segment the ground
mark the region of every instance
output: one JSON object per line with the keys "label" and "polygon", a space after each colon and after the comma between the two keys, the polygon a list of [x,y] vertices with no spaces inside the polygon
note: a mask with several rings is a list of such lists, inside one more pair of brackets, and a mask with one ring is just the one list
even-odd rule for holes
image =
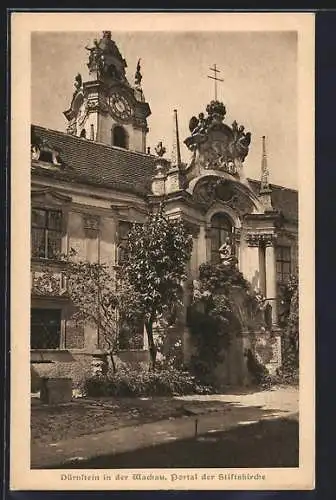
{"label": "ground", "polygon": [[264,421],[242,427],[235,428],[222,432],[217,432],[182,440],[175,441],[115,455],[105,455],[88,460],[70,462],[69,467],[82,469],[91,468],[97,469],[124,468],[202,468],[209,467],[213,468],[232,467],[240,468],[299,467],[299,427],[296,419],[278,419],[273,421]]}
{"label": "ground", "polygon": [[33,468],[82,467],[168,467],[173,465],[177,467],[210,467],[225,466],[258,467],[295,466],[298,462],[298,391],[294,388],[279,388],[268,391],[237,391],[237,393],[167,398],[101,398],[97,400],[80,399],[67,404],[51,406],[42,405],[37,402],[32,404],[32,428],[31,459]]}

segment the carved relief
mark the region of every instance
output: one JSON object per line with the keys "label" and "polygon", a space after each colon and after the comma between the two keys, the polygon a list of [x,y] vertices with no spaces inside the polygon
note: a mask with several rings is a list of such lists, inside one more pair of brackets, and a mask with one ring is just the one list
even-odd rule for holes
{"label": "carved relief", "polygon": [[253,208],[253,205],[246,195],[239,193],[231,186],[229,182],[220,178],[211,177],[213,178],[207,178],[198,182],[195,187],[193,194],[193,196],[196,202],[207,207],[216,201],[220,201],[241,215],[252,212]]}
{"label": "carved relief", "polygon": [[251,133],[245,131],[244,125],[239,126],[235,120],[230,127],[223,122],[226,112],[225,106],[220,101],[211,101],[206,110],[208,114],[205,118],[204,113],[200,113],[197,119],[194,115],[189,122],[189,127],[191,135],[184,141],[189,150],[193,152],[193,158],[192,163],[197,163],[199,167],[206,170],[210,169],[221,170],[239,178],[241,166],[245,159],[248,153],[251,140]]}

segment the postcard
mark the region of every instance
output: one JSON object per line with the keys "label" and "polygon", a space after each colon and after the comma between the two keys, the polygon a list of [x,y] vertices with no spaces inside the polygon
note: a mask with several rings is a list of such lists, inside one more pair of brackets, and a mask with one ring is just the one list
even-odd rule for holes
{"label": "postcard", "polygon": [[229,12],[119,13],[117,12],[11,12],[11,369],[10,488],[16,490],[313,490],[315,482],[314,148],[314,13],[237,13]]}

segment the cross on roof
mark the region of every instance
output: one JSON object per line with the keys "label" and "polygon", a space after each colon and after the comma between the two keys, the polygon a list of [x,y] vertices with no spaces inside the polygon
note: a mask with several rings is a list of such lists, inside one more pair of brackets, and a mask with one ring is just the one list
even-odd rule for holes
{"label": "cross on roof", "polygon": [[217,83],[218,81],[222,82],[225,80],[223,79],[217,78],[217,73],[221,72],[220,71],[217,67],[215,63],[214,66],[209,68],[212,72],[213,71],[215,76],[212,76],[208,75],[208,79],[209,78],[214,80],[215,92],[215,100],[217,100]]}

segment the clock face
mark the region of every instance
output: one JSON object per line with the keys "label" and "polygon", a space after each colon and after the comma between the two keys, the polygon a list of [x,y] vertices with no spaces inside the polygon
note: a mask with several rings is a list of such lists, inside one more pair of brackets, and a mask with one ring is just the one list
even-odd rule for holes
{"label": "clock face", "polygon": [[132,116],[132,108],[129,103],[126,97],[122,95],[117,93],[113,93],[109,98],[109,104],[112,110],[112,111],[118,118],[126,120]]}

